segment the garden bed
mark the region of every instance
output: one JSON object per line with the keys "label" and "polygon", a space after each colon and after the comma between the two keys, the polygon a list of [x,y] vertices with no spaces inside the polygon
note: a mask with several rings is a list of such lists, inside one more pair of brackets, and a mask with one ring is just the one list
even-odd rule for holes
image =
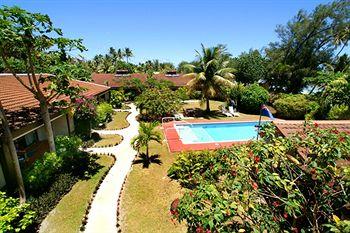
{"label": "garden bed", "polygon": [[131,112],[123,111],[119,111],[121,112],[116,112],[113,114],[112,121],[108,122],[105,129],[108,130],[116,130],[125,128],[129,126],[129,124],[126,118],[130,113]]}
{"label": "garden bed", "polygon": [[109,147],[118,145],[123,139],[123,137],[119,135],[115,134],[117,135],[100,135],[101,139],[96,142],[93,147]]}
{"label": "garden bed", "polygon": [[41,226],[40,232],[78,232],[83,218],[85,214],[87,208],[92,195],[96,187],[102,178],[114,161],[113,157],[106,155],[101,155],[96,162],[102,167],[92,177],[86,180],[79,180],[73,187],[70,192],[65,195],[60,201],[57,205],[44,220]]}

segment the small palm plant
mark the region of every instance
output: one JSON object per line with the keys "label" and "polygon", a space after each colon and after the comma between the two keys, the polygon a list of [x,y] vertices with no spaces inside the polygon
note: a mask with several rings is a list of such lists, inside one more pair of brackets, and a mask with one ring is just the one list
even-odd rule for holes
{"label": "small palm plant", "polygon": [[160,132],[154,130],[157,127],[158,123],[156,122],[147,123],[141,122],[139,128],[139,135],[133,138],[131,142],[131,144],[136,151],[137,149],[138,153],[139,153],[142,148],[143,148],[147,149],[146,150],[145,158],[148,162],[150,158],[149,155],[149,142],[154,141],[161,144],[162,143],[161,139],[161,135]]}

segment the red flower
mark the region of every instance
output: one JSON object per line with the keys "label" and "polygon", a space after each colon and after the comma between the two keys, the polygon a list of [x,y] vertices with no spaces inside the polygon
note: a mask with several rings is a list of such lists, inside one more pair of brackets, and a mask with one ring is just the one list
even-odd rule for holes
{"label": "red flower", "polygon": [[339,137],[339,141],[342,142],[346,141],[345,140],[345,138],[343,137]]}
{"label": "red flower", "polygon": [[259,132],[260,137],[264,137],[265,136],[265,132]]}
{"label": "red flower", "polygon": [[274,201],[272,204],[274,207],[278,207],[280,204],[278,201]]}
{"label": "red flower", "polygon": [[255,156],[254,159],[255,163],[259,163],[260,161],[260,157],[259,156]]}
{"label": "red flower", "polygon": [[273,216],[273,221],[276,222],[278,221],[278,218],[275,216]]}
{"label": "red flower", "polygon": [[319,125],[317,122],[314,122],[314,125],[316,128],[320,126]]}
{"label": "red flower", "polygon": [[249,157],[253,157],[254,155],[253,151],[249,151]]}
{"label": "red flower", "polygon": [[258,184],[255,182],[252,183],[252,188],[255,190],[259,189],[258,188]]}
{"label": "red flower", "polygon": [[286,220],[288,218],[288,214],[285,212],[283,215],[283,216]]}
{"label": "red flower", "polygon": [[177,208],[179,204],[179,198],[176,198],[171,204],[170,211],[174,211],[173,212],[177,211]]}
{"label": "red flower", "polygon": [[337,129],[333,129],[331,132],[335,134],[339,134],[339,131]]}
{"label": "red flower", "polygon": [[206,230],[206,233],[211,233],[211,230],[207,229],[209,230]]}
{"label": "red flower", "polygon": [[196,233],[204,233],[204,228],[200,226],[199,225],[196,229]]}
{"label": "red flower", "polygon": [[255,173],[258,173],[259,172],[259,168],[256,167],[255,169]]}
{"label": "red flower", "polygon": [[328,194],[328,190],[324,189],[323,189],[322,193],[325,195]]}
{"label": "red flower", "polygon": [[231,174],[232,176],[236,176],[237,175],[237,171],[235,170],[231,170]]}

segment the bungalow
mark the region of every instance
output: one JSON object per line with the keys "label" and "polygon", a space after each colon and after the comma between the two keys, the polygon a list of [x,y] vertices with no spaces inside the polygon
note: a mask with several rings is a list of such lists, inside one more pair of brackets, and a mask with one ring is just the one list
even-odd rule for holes
{"label": "bungalow", "polygon": [[[24,168],[31,164],[48,150],[48,144],[42,120],[40,118],[39,102],[35,99],[32,93],[25,88],[10,74],[0,74],[0,99],[3,105],[7,118],[9,122],[21,167]],[[54,135],[70,135],[74,130],[74,122],[72,116],[58,108],[51,107],[50,114]],[[15,183],[12,166],[7,145],[1,141],[0,137],[0,189],[6,185],[9,187]],[[109,87],[89,82],[74,80],[70,85],[78,86],[84,89],[82,96],[93,96],[100,101],[102,99],[107,100],[109,97]],[[25,75],[19,75],[26,82],[27,80]],[[68,97],[61,96],[57,99],[63,99]],[[0,128],[0,135],[1,137],[1,126]]]}
{"label": "bungalow", "polygon": [[[105,85],[111,87],[111,89],[117,89],[127,84],[127,82],[133,79],[139,79],[143,84],[147,79],[148,74],[142,73],[130,73],[125,70],[118,70],[115,74],[99,73],[92,73],[92,80],[96,83],[101,85]],[[157,80],[164,80],[169,81],[174,84],[174,88],[184,87],[192,79],[191,77],[180,74],[175,71],[170,71],[165,73],[157,73],[152,76]]]}

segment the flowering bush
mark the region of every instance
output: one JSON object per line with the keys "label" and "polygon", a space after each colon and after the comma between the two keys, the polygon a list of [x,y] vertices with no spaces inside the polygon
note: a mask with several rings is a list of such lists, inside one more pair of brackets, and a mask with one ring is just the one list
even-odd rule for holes
{"label": "flowering bush", "polygon": [[330,226],[336,227],[333,216],[346,216],[346,208],[349,204],[350,197],[349,168],[340,165],[342,160],[350,159],[350,137],[335,130],[320,130],[317,126],[307,125],[302,134],[287,138],[274,136],[272,127],[265,126],[262,140],[242,146],[219,150],[212,152],[192,152],[180,155],[167,174],[172,178],[179,180],[180,184],[189,189],[180,199],[175,201],[171,207],[171,212],[178,221],[186,220],[190,232],[260,232],[264,231],[273,232],[289,231],[294,232],[322,232],[329,230]]}

